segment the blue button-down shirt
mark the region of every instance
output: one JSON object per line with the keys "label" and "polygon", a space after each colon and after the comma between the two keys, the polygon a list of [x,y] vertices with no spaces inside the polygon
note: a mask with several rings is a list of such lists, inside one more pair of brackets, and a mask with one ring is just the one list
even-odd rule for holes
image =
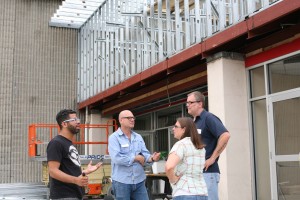
{"label": "blue button-down shirt", "polygon": [[143,139],[141,135],[132,131],[131,134],[131,140],[124,134],[120,128],[112,134],[109,138],[109,145],[108,143],[109,155],[111,156],[112,172],[112,180],[120,182],[126,184],[136,184],[145,181],[146,177],[143,166],[138,162],[134,162],[135,155],[141,154],[145,157],[145,161],[148,161],[151,155],[146,147]]}

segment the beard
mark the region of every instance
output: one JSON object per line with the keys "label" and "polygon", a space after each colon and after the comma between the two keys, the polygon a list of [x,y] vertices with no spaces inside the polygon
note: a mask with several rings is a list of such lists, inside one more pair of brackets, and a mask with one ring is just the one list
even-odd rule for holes
{"label": "beard", "polygon": [[80,130],[76,128],[76,127],[69,124],[68,124],[67,128],[73,135],[77,135],[75,134],[79,133]]}

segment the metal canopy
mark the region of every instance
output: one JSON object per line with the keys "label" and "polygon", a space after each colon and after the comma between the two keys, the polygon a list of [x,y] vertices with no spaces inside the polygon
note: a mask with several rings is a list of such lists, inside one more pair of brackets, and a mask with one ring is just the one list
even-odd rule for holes
{"label": "metal canopy", "polygon": [[66,1],[62,1],[62,4],[56,11],[49,22],[49,26],[61,27],[79,29],[93,14],[106,0],[64,0]]}

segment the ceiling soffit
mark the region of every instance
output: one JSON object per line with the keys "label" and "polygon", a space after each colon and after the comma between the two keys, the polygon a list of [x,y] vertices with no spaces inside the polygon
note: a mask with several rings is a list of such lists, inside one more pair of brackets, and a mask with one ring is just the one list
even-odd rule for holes
{"label": "ceiling soffit", "polygon": [[80,29],[83,24],[93,15],[106,0],[64,0],[66,1],[62,1],[62,3],[51,18],[49,22],[49,26],[60,27],[69,28]]}

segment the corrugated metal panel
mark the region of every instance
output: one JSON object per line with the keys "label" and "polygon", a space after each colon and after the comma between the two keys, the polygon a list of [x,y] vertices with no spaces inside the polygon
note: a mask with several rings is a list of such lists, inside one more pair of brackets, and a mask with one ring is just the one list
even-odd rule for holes
{"label": "corrugated metal panel", "polygon": [[0,8],[0,28],[0,71],[1,75],[0,86],[0,143],[1,160],[0,167],[0,183],[33,182],[41,181],[41,162],[29,160],[27,150],[27,134],[28,125],[32,123],[55,123],[55,116],[58,111],[63,108],[76,108],[77,82],[77,31],[72,29],[54,28],[48,26],[48,21],[59,5],[62,1],[30,1],[2,0]]}
{"label": "corrugated metal panel", "polygon": [[0,178],[1,176],[0,182],[7,182],[10,177],[10,164],[12,161],[10,152],[12,151],[10,146],[12,137],[11,138],[12,128],[12,98],[13,76],[13,61],[14,35],[11,33],[15,32],[14,26],[15,14],[15,0],[6,0],[5,3],[1,2],[0,11],[0,62],[0,72],[1,76],[0,81],[0,113],[1,111],[0,120]]}

